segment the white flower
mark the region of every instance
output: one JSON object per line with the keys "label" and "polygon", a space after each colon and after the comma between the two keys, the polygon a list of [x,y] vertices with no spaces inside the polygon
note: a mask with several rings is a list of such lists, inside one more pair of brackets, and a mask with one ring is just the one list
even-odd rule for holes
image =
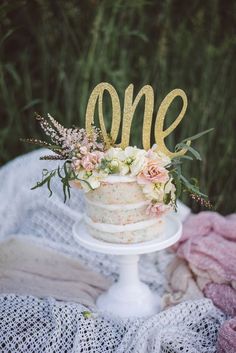
{"label": "white flower", "polygon": [[141,150],[139,149],[135,146],[134,147],[130,146],[126,147],[124,150],[124,154],[127,161],[128,158],[135,159],[136,156],[138,152],[139,151]]}
{"label": "white flower", "polygon": [[129,146],[124,149],[124,150],[120,148],[115,148],[113,147],[108,150],[105,155],[105,159],[110,162],[111,171],[113,170],[118,173],[122,175],[125,175],[131,172],[131,175],[135,176],[136,175],[140,172],[145,163],[145,159],[146,151],[138,149],[137,147],[133,147]]}
{"label": "white flower", "polygon": [[111,148],[106,151],[108,152],[106,152],[104,157],[108,160],[111,161],[114,159],[121,161],[125,160],[125,157],[124,150],[120,148],[111,147]]}
{"label": "white flower", "polygon": [[107,175],[108,174],[103,171],[98,172],[96,171],[88,172],[85,170],[81,170],[76,174],[78,179],[79,180],[81,185],[85,192],[88,192],[92,190],[90,189],[95,189],[99,187],[100,187],[101,181],[103,178],[107,176]]}
{"label": "white flower", "polygon": [[172,183],[173,179],[174,178],[170,178],[168,182],[165,184],[165,188],[164,190],[166,194],[171,193],[171,200],[173,200],[173,202],[176,198],[176,196],[175,191],[176,193],[176,188],[174,184]]}
{"label": "white flower", "polygon": [[130,165],[130,167],[131,175],[134,176],[138,175],[144,167],[147,162],[146,154],[147,154],[145,150],[143,150],[137,149],[133,162]]}
{"label": "white flower", "polygon": [[161,202],[163,202],[164,194],[165,196],[164,184],[160,183],[149,183],[142,185],[142,188],[144,193],[149,200],[155,200]]}
{"label": "white flower", "polygon": [[150,159],[154,160],[158,162],[159,166],[164,167],[171,163],[171,159],[163,153],[159,151],[155,151],[156,145],[155,145],[148,151],[147,152],[147,157]]}
{"label": "white flower", "polygon": [[123,162],[120,162],[119,166],[119,170],[121,175],[125,175],[129,173],[130,170],[129,165]]}
{"label": "white flower", "polygon": [[124,162],[125,158],[125,154],[123,149],[111,147],[105,154],[105,160],[109,162],[108,167],[109,168],[111,173],[119,174],[124,175],[128,173],[129,171],[129,167],[128,169]]}
{"label": "white flower", "polygon": [[119,160],[117,159],[113,159],[110,163],[111,168],[117,169],[119,166]]}

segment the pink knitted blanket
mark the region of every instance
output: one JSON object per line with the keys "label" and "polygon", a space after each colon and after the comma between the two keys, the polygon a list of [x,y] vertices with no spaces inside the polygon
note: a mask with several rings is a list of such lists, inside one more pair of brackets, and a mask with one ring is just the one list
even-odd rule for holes
{"label": "pink knitted blanket", "polygon": [[218,340],[218,352],[223,353],[236,353],[236,214],[224,217],[214,212],[202,212],[197,215],[190,215],[184,224],[183,234],[181,239],[175,247],[176,252],[179,257],[186,260],[189,267],[199,288],[203,290],[204,294],[213,301],[215,305],[222,309],[226,313],[230,316],[230,320],[226,321],[220,330]]}

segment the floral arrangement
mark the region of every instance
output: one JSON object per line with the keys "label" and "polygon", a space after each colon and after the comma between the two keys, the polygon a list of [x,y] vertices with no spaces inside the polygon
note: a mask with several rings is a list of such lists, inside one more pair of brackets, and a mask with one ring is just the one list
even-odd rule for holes
{"label": "floral arrangement", "polygon": [[123,149],[114,145],[106,145],[98,128],[93,127],[92,131],[89,135],[84,128],[71,128],[67,129],[57,122],[53,117],[48,114],[48,120],[38,115],[36,117],[46,135],[50,137],[50,142],[34,139],[25,139],[24,141],[42,146],[51,150],[55,153],[44,156],[40,159],[53,160],[61,160],[64,162],[55,169],[51,170],[43,169],[42,180],[35,185],[32,189],[40,187],[46,184],[50,192],[50,196],[52,195],[51,184],[51,179],[58,176],[62,183],[65,201],[70,195],[71,182],[78,182],[85,192],[98,188],[104,178],[111,174],[122,175],[128,175],[136,178],[137,182],[141,187],[146,198],[150,201],[147,210],[148,214],[160,216],[170,210],[176,208],[176,201],[182,191],[189,193],[191,197],[208,207],[210,206],[207,196],[201,193],[195,180],[188,180],[183,176],[181,168],[183,159],[201,159],[199,153],[192,147],[187,142],[195,139],[210,131],[208,130],[184,140],[176,146],[176,151],[184,146],[188,149],[191,155],[185,155],[171,159],[169,157],[158,151],[156,144],[148,151],[130,146]]}

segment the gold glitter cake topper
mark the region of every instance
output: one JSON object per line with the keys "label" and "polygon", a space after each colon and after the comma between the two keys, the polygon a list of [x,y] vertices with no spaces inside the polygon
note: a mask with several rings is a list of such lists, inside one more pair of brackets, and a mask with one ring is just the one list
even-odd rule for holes
{"label": "gold glitter cake topper", "polygon": [[[115,143],[119,134],[119,131],[121,123],[121,110],[119,97],[115,89],[110,83],[102,82],[97,85],[93,90],[88,101],[85,120],[86,120],[86,129],[89,133],[94,123],[94,115],[96,105],[98,101],[98,113],[100,128],[105,142],[109,145],[111,140]],[[177,152],[171,152],[167,147],[164,140],[170,133],[174,131],[184,117],[187,107],[187,97],[184,91],[180,89],[175,89],[168,93],[167,95],[161,103],[158,110],[155,122],[154,133],[155,142],[157,146],[157,150],[172,158],[185,154],[188,150],[184,149]],[[134,99],[133,94],[134,84],[130,84],[125,91],[121,136],[121,142],[115,146],[124,148],[129,146],[132,122],[136,108],[141,98],[144,96],[145,100],[142,136],[142,145],[145,150],[148,150],[151,146],[151,130],[154,106],[154,95],[153,88],[149,85],[143,86]],[[168,128],[164,129],[164,122],[168,109],[176,97],[181,97],[183,103],[181,111],[173,123]],[[108,92],[110,96],[112,105],[112,121],[110,133],[107,132],[104,120],[103,109],[103,98],[104,91]]]}

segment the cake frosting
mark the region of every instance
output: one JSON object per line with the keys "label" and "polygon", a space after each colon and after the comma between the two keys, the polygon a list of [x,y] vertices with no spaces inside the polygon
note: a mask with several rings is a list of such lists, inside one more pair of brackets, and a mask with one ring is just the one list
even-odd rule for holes
{"label": "cake frosting", "polygon": [[148,202],[135,178],[127,176],[121,176],[111,175],[102,181],[100,187],[85,194],[85,200],[86,210],[85,223],[90,234],[95,238],[114,243],[135,243],[153,239],[163,231],[164,221],[161,217],[152,217],[146,213]]}

